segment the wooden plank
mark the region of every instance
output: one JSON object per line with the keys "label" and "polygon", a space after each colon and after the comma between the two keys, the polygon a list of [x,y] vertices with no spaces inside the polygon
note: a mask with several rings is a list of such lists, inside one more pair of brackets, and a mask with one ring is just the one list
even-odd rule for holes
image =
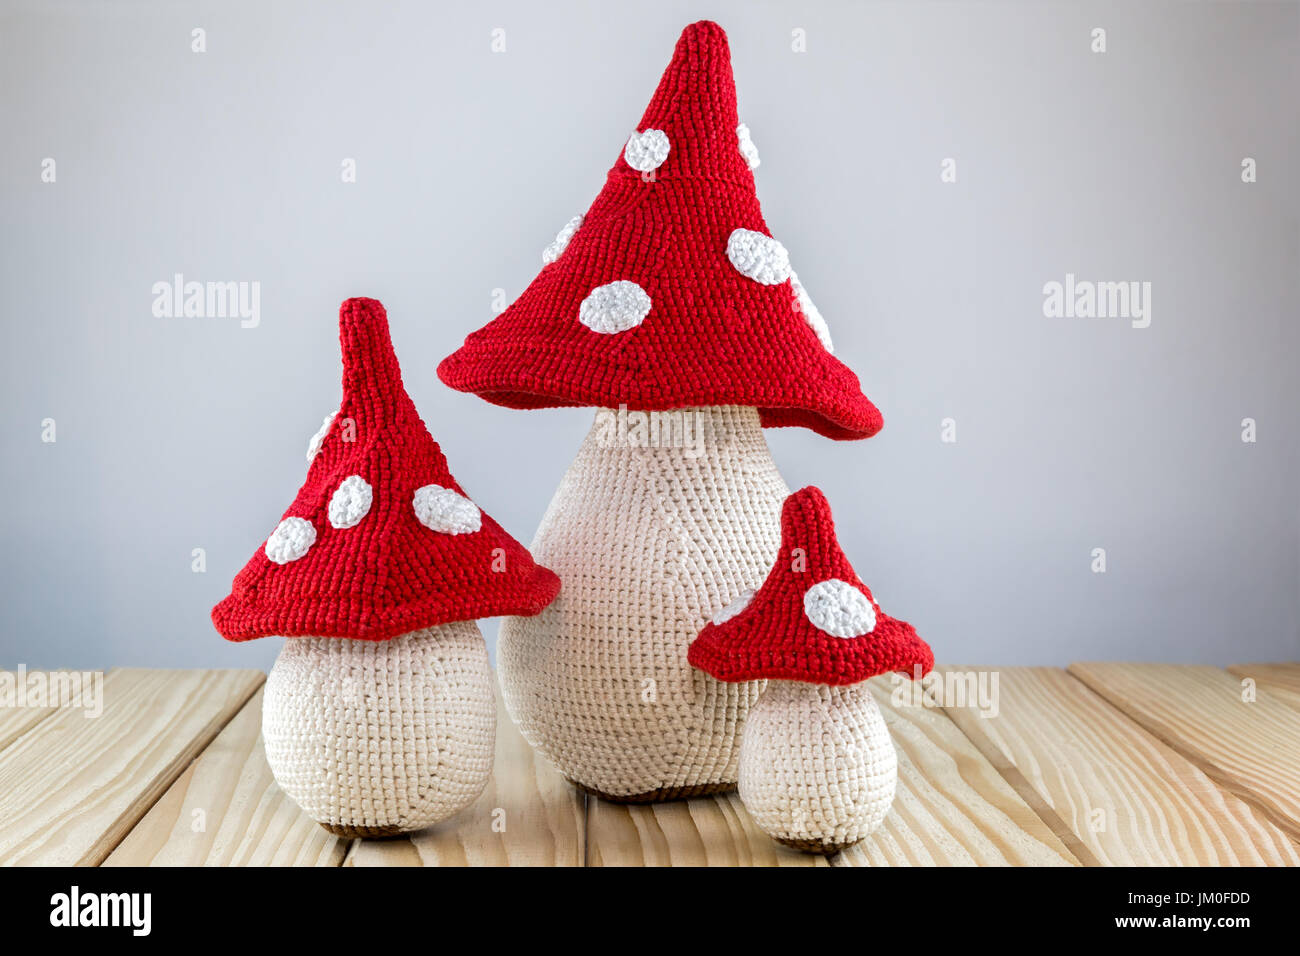
{"label": "wooden plank", "polygon": [[1081,859],[1106,865],[1251,865],[1300,863],[1295,844],[1253,807],[1216,786],[1198,767],[1151,735],[1066,672],[1055,668],[1012,668],[1000,670],[996,716],[981,717],[974,705],[948,705],[945,710],[981,751],[1003,761],[1042,802],[1041,812],[1057,832],[1070,832],[1082,847]]}
{"label": "wooden plank", "polygon": [[[913,852],[908,862],[944,865],[1015,865],[1048,866],[1079,865],[1079,860],[941,709],[912,706],[894,706],[887,677],[872,683],[900,757],[900,783],[905,782],[890,817],[898,817],[897,841],[907,832],[925,836],[925,854]],[[872,865],[895,861],[882,852]]]}
{"label": "wooden plank", "polygon": [[1300,663],[1289,662],[1285,663],[1261,663],[1233,665],[1227,670],[1238,677],[1251,679],[1275,696],[1294,707],[1300,708]]}
{"label": "wooden plank", "polygon": [[[42,720],[56,712],[59,708],[52,706],[34,706],[19,696],[18,685],[27,681],[30,672],[0,670],[0,681],[6,682],[8,688],[14,695],[12,699],[0,699],[0,751],[2,751]],[[48,672],[37,672],[43,674]]]}
{"label": "wooden plank", "polygon": [[1069,671],[1175,750],[1189,759],[1225,789],[1259,808],[1267,818],[1297,839],[1300,834],[1300,713],[1262,688],[1247,698],[1238,679],[1216,667],[1113,663],[1075,663]]}
{"label": "wooden plank", "polygon": [[[880,678],[872,684],[899,755],[899,788],[891,811],[880,830],[856,846],[830,859],[835,866],[888,865],[1077,865],[1075,857],[942,711],[918,706],[893,706],[890,685]],[[823,857],[796,852],[774,842],[755,826],[735,794],[649,806],[618,805],[592,798],[589,802],[588,839],[590,865],[738,865],[803,866],[827,864]]]}
{"label": "wooden plank", "polygon": [[498,693],[497,708],[498,718],[494,769],[485,791],[475,803],[447,821],[398,840],[354,840],[343,865],[347,866],[583,866],[585,851],[585,809],[583,796],[566,783],[561,775],[528,745],[509,718]]}
{"label": "wooden plank", "polygon": [[30,730],[42,720],[56,712],[55,708],[18,708],[11,710],[0,710],[0,752],[5,749]]}
{"label": "wooden plank", "polygon": [[338,866],[342,863],[349,841],[337,839],[309,818],[277,787],[266,759],[260,732],[263,691],[260,687],[217,737],[184,772],[104,862],[104,866]]}
{"label": "wooden plank", "polygon": [[735,793],[646,805],[615,804],[589,795],[587,829],[589,866],[828,866],[824,857],[801,853],[774,842],[755,826]]}
{"label": "wooden plank", "polygon": [[259,671],[201,671],[113,670],[104,678],[102,715],[89,719],[80,711],[64,709],[39,722],[0,755],[0,865],[98,865],[264,681]]}

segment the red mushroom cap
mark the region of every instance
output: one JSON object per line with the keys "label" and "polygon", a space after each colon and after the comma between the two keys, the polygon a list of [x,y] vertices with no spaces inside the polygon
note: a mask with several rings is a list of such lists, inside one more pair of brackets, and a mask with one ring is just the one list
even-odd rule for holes
{"label": "red mushroom cap", "polygon": [[762,586],[743,609],[728,608],[705,626],[688,651],[689,663],[722,681],[737,682],[764,679],[782,679],[829,685],[851,685],[889,671],[902,671],[913,677],[918,665],[922,676],[933,667],[933,652],[908,623],[886,616],[854,571],[838,544],[829,506],[821,490],[809,486],[789,496],[782,509],[782,539],[777,561]]}
{"label": "red mushroom cap", "polygon": [[534,615],[558,595],[561,582],[553,572],[535,563],[527,550],[465,497],[403,387],[384,308],[377,300],[360,298],[344,301],[339,316],[343,366],[343,399],[320,444],[313,442],[314,455],[306,481],[275,532],[235,578],[232,593],[214,608],[211,619],[227,640],[242,641],[270,635],[339,637],[378,641],[442,623],[503,615]]}
{"label": "red mushroom cap", "polygon": [[797,280],[784,247],[772,238],[762,215],[746,153],[753,155],[747,129],[739,127],[727,36],[717,24],[705,20],[687,27],[639,126],[608,175],[605,187],[584,217],[569,224],[543,256],[548,263],[515,303],[440,364],[438,374],[446,384],[506,407],[525,409],[562,406],[629,407],[647,412],[712,404],[758,407],[764,426],[804,426],[833,439],[868,438],[882,428],[882,416],[863,394],[856,375],[828,352],[813,324],[822,322]]}

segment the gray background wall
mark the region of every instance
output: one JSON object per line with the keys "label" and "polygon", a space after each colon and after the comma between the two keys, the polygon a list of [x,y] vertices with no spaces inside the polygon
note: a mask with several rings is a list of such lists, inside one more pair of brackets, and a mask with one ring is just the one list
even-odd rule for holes
{"label": "gray background wall", "polygon": [[[0,666],[270,666],[279,642],[226,645],[206,617],[302,483],[304,443],[339,397],[336,307],[348,295],[375,295],[387,304],[409,389],[467,491],[526,543],[591,420],[590,410],[509,412],[440,385],[435,364],[490,315],[494,288],[513,299],[540,268],[540,251],[569,217],[587,208],[657,82],[682,25],[709,16],[729,29],[744,118],[763,156],[757,182],[770,228],[789,248],[847,360],[887,419],[870,442],[832,443],[806,431],[768,432],[774,456],[792,487],[816,482],[834,503],[843,541],[860,574],[951,663],[1056,663],[1085,658],[1220,662],[1300,655],[1297,330],[1300,8],[1294,3],[993,4],[660,2],[652,4],[541,3],[409,4],[5,2],[0,9],[3,352]],[[1152,282],[1152,321],[1045,318],[1042,288],[1070,271],[1084,279]],[[151,286],[180,272],[190,279],[260,282],[262,321],[153,317]],[[1242,158],[1258,161],[1258,182],[1241,182]],[[1107,30],[1107,53],[1090,51],[1092,28]],[[357,183],[340,182],[343,158],[356,158]],[[940,163],[955,157],[958,182],[940,182]],[[206,29],[207,52],[191,52],[192,28]],[[491,53],[491,30],[505,28],[506,53]],[[191,572],[194,547],[206,549],[207,573]],[[1095,547],[1107,549],[1107,573],[1091,571]],[[44,158],[56,159],[57,182],[40,181]],[[1241,442],[1245,417],[1257,420],[1258,441]],[[958,441],[941,443],[940,421],[951,417]],[[44,418],[56,419],[57,442],[41,442]],[[791,52],[793,29],[806,30],[807,52]]]}

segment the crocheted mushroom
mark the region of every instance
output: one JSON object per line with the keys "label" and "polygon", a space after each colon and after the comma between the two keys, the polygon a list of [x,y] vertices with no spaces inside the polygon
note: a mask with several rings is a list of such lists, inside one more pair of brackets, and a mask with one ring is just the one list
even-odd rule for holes
{"label": "crocheted mushroom", "polygon": [[498,662],[506,703],[526,738],[578,785],[608,798],[636,802],[734,789],[739,728],[756,691],[753,686],[723,686],[689,668],[685,649],[711,614],[762,579],[777,549],[779,505],[789,492],[769,454],[762,427],[798,425],[834,439],[866,438],[883,424],[852,371],[832,355],[825,325],[791,266],[789,253],[765,225],[755,189],[756,148],[738,117],[727,37],[717,23],[699,22],[687,27],[644,115],[621,149],[603,189],[586,214],[570,220],[543,253],[544,268],[514,304],[441,363],[437,372],[446,384],[506,407],[596,406],[596,421],[557,491],[531,547],[566,582],[560,599],[538,618],[503,622]]}
{"label": "crocheted mushroom", "polygon": [[748,715],[740,750],[739,784],[741,800],[760,827],[779,842],[804,850],[831,854],[862,840],[882,823],[894,798],[897,776],[896,755],[886,726],[871,691],[861,682],[888,671],[904,671],[911,677],[921,677],[933,667],[933,652],[908,623],[887,616],[855,573],[837,542],[829,506],[820,490],[811,486],[789,496],[782,510],[782,546],[776,563],[758,592],[723,611],[705,626],[689,651],[690,664],[725,682],[769,681]]}
{"label": "crocheted mushroom", "polygon": [[473,619],[508,614],[535,615],[557,596],[560,580],[464,495],[402,385],[384,308],[375,299],[349,299],[339,311],[344,383],[341,406],[311,441],[307,480],[267,541],[235,578],[232,593],[212,610],[216,630],[233,642],[280,634],[288,638],[266,682],[262,728],[268,761],[281,788],[328,831],[343,836],[384,836],[425,827],[455,813],[479,796],[492,769],[496,702],[486,646]]}

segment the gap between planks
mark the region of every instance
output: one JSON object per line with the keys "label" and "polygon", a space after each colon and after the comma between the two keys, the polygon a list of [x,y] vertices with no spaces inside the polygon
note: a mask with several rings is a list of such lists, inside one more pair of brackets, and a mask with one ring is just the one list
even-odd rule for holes
{"label": "gap between planks", "polygon": [[[533,753],[500,709],[494,775],[475,804],[440,825],[392,840],[341,840],[327,833],[278,788],[266,760],[260,732],[260,690],[156,803],[106,861],[109,866],[150,865],[287,865],[350,866],[581,865],[583,850],[583,806],[560,777]],[[204,825],[196,831],[192,821],[201,812]]]}
{"label": "gap between planks", "polygon": [[1038,817],[1048,827],[1084,867],[1098,867],[1102,865],[1095,855],[1030,782],[1009,757],[991,739],[988,735],[977,729],[979,725],[972,720],[960,720],[945,707],[944,711],[981,755],[985,758]]}
{"label": "gap between planks", "polygon": [[[735,795],[632,808],[607,803],[572,790],[522,741],[512,723],[502,714],[496,775],[531,772],[541,788],[554,784],[550,797],[572,814],[578,839],[572,863],[578,865],[608,865],[620,863],[746,863],[785,865],[820,865],[827,861],[781,848],[754,827]],[[1020,804],[1047,835],[1036,838],[1044,847],[1056,843],[1055,853],[1062,861],[1096,865],[1102,862],[1007,753],[1002,750],[968,715],[932,710],[914,714],[895,712],[878,692],[900,755],[900,797],[891,816],[903,829],[903,838],[882,832],[867,839],[878,842],[851,850],[830,861],[837,866],[897,862],[954,862],[925,855],[906,831],[919,823],[921,830],[951,839],[951,834],[942,834],[944,823],[921,817],[944,809],[944,790],[959,782],[943,764],[957,755],[957,762],[968,764],[956,777],[968,776],[974,766],[977,789],[988,789],[987,783],[978,781],[984,763],[1012,796],[1012,806]],[[199,759],[175,763],[170,783],[160,792],[146,788],[133,808],[138,813],[136,826],[121,834],[118,842],[103,851],[106,856],[112,850],[109,866],[141,861],[142,848],[151,846],[157,861],[188,862],[159,849],[159,836],[147,837],[157,824],[169,822],[172,829],[185,825],[186,794],[201,793],[215,783],[223,748],[235,734],[244,745],[255,739],[260,751],[260,738],[248,729],[256,724],[259,678],[241,705],[208,725],[191,740],[189,748]],[[354,841],[346,847],[348,865],[388,865],[399,862],[496,865],[513,862],[544,862],[551,850],[510,852],[508,846],[467,852],[465,834],[456,832],[466,821],[458,814],[447,829],[385,844],[369,841]],[[1076,676],[1058,673],[1128,726],[1124,733],[1149,737],[1149,732],[1116,705],[1098,695]],[[3,772],[14,744],[20,744],[57,711],[29,719],[19,735],[0,740],[0,766]],[[231,841],[244,843],[245,857],[252,861],[258,854],[247,852],[249,836],[238,826],[226,826],[226,837],[213,837],[225,849],[208,862],[222,862],[221,857],[232,850]],[[244,752],[241,774],[270,775],[263,755]],[[934,759],[933,748],[937,748],[941,758],[939,768],[930,767],[910,782],[904,769],[919,758],[921,764]],[[313,838],[318,829],[274,787],[274,792]],[[1200,762],[1189,757],[1179,748],[1156,742],[1156,736],[1150,736],[1155,747],[1167,746],[1200,772]],[[318,862],[336,866],[342,848],[328,851]],[[933,790],[941,795],[937,804],[932,792],[928,803],[911,791],[916,788]],[[977,815],[969,810],[969,798],[963,798],[958,809],[974,823]],[[956,732],[956,740],[942,740],[943,724]],[[293,854],[284,855],[282,845],[280,861],[302,862]],[[978,758],[974,765],[961,754],[967,748]],[[1052,670],[1011,668],[1007,674]],[[1193,793],[1188,799],[1204,802],[1206,795]],[[232,772],[231,754],[226,753],[226,772]],[[637,847],[618,846],[619,840],[636,842]],[[521,816],[513,808],[507,812],[517,823]],[[710,844],[705,834],[724,835]],[[1223,795],[1228,802],[1235,799],[1232,788]],[[602,834],[619,837],[612,842],[603,841]],[[483,843],[482,832],[468,844]],[[210,822],[220,830],[225,819]],[[501,755],[508,753],[507,766],[502,766]],[[930,776],[941,778],[936,790]],[[488,799],[493,806],[509,801]],[[941,738],[924,741],[938,732]],[[972,859],[955,862],[990,862]],[[0,841],[0,857],[5,853]],[[186,672],[171,672],[180,677]],[[936,716],[942,723],[934,726]]]}
{"label": "gap between planks", "polygon": [[754,824],[735,793],[648,805],[624,805],[588,797],[588,863],[593,866],[751,865],[768,866],[995,865],[1078,865],[1078,859],[942,711],[932,707],[894,703],[886,680],[871,682],[899,757],[899,783],[894,805],[880,829],[855,846],[830,858],[798,852],[774,842]]}
{"label": "gap between planks", "polygon": [[[0,753],[0,864],[95,865],[103,861],[260,686],[265,676],[259,671],[165,671],[138,669],[113,669],[103,679],[103,713],[89,719],[83,711],[66,708],[37,721]],[[69,768],[61,776],[50,771],[56,768]]]}
{"label": "gap between planks", "polygon": [[0,757],[12,745],[16,743],[24,736],[30,732],[41,722],[52,716],[57,710],[53,708],[21,710],[21,718],[6,722],[0,728]]}
{"label": "gap between planks", "polygon": [[1295,843],[1252,805],[1219,786],[1198,767],[1073,675],[1057,668],[1001,668],[997,716],[979,717],[972,706],[958,706],[949,700],[947,710],[972,741],[1004,770],[1011,770],[1037,798],[1025,798],[1039,809],[1050,827],[1068,830],[1100,865],[1256,865],[1300,862]]}
{"label": "gap between planks", "polygon": [[1300,713],[1266,688],[1246,699],[1239,679],[1216,667],[1129,663],[1078,662],[1068,668],[1073,675],[1211,778],[1218,786],[1252,806],[1295,841],[1300,841],[1300,795],[1295,784],[1300,778]]}
{"label": "gap between planks", "polygon": [[[37,707],[15,707],[0,709],[0,754],[24,735],[32,730],[37,724],[58,712],[58,708],[49,706]],[[0,671],[4,675],[16,674],[10,671]]]}
{"label": "gap between planks", "polygon": [[261,711],[264,687],[259,687],[229,723],[187,768],[106,859],[103,866],[272,866],[295,865],[339,866],[349,842],[331,835],[304,814],[277,786],[267,762],[261,734]]}

